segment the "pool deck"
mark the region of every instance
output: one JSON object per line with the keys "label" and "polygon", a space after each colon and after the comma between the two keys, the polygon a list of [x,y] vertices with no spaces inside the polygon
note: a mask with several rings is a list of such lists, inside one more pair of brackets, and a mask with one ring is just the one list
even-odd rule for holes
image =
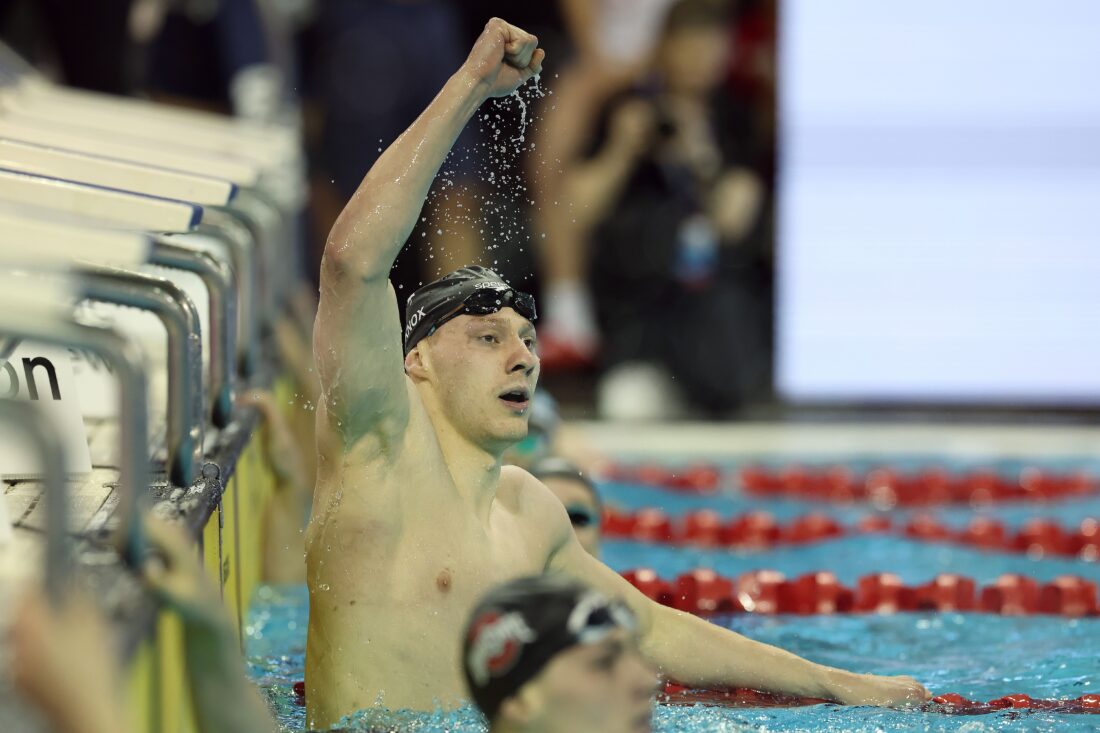
{"label": "pool deck", "polygon": [[[40,574],[46,538],[45,532],[47,507],[43,483],[34,480],[2,481],[8,519],[12,524],[12,538],[9,544],[0,548],[0,599],[20,583]],[[69,532],[81,534],[101,528],[110,515],[110,510],[115,500],[114,486],[119,477],[119,471],[111,466],[117,448],[109,438],[116,433],[112,424],[89,425],[89,448],[93,469],[91,474],[78,481],[68,481],[67,486],[69,493]]]}
{"label": "pool deck", "polygon": [[909,454],[983,458],[1015,458],[1100,457],[1100,426],[921,423],[884,421],[863,423],[826,423],[772,422],[648,424],[628,425],[594,422],[575,423],[593,448],[614,455],[674,456],[678,458],[730,455],[768,455],[787,454],[806,457],[818,454],[824,456],[864,456]]}

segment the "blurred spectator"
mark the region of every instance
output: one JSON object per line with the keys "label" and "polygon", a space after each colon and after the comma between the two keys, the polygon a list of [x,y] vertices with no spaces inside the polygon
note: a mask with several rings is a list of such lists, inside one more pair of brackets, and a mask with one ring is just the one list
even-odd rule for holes
{"label": "blurred spectator", "polygon": [[577,160],[606,99],[631,84],[646,69],[664,17],[673,0],[561,0],[562,11],[575,46],[573,59],[558,58],[555,67],[562,70],[548,83],[555,97],[536,131],[537,167],[533,170],[535,206],[533,214],[543,288],[544,324],[540,329],[541,355],[545,369],[572,368],[590,363],[596,352],[597,336],[593,308],[585,283],[587,256],[583,234],[573,221],[578,204],[561,187],[561,173]]}
{"label": "blurred spectator", "polygon": [[746,101],[753,111],[757,161],[762,173],[770,180],[774,170],[775,137],[776,9],[775,0],[739,0],[733,22],[730,27],[731,37],[735,53],[731,54],[729,85],[731,94]]}
{"label": "blurred spectator", "polygon": [[0,0],[0,26],[5,40],[21,55],[37,66],[56,70],[61,82],[74,87],[115,94],[124,94],[132,91],[135,81],[133,72],[136,48],[127,30],[134,0]]}
{"label": "blurred spectator", "polygon": [[131,24],[135,37],[149,43],[147,66],[147,89],[162,101],[224,112],[259,122],[285,121],[296,122],[298,113],[297,102],[292,90],[298,72],[291,41],[295,25],[308,17],[309,0],[181,0],[137,0]]}
{"label": "blurred spectator", "polygon": [[[327,232],[381,152],[413,122],[464,59],[468,47],[463,38],[463,27],[455,4],[447,0],[326,0],[319,4],[316,74],[322,129],[312,190],[318,229]],[[457,267],[480,261],[481,243],[476,220],[478,215],[478,188],[469,154],[473,140],[465,132],[441,169],[418,226],[391,273],[401,303],[419,285]]]}
{"label": "blurred spectator", "polygon": [[600,413],[611,418],[657,419],[694,414],[720,415],[761,394],[770,383],[771,273],[765,194],[760,178],[748,165],[753,159],[751,110],[723,90],[730,48],[725,4],[716,0],[681,0],[669,10],[646,82],[612,100],[606,107],[588,157],[566,169],[562,186],[569,200],[587,204],[573,211],[579,231],[591,237],[591,283],[602,332],[602,358],[606,371],[597,391]]}
{"label": "blurred spectator", "polygon": [[574,464],[563,458],[551,455],[542,458],[532,464],[529,470],[532,475],[540,480],[555,494],[565,507],[571,524],[580,543],[587,552],[596,558],[600,556],[601,522],[601,501],[595,484]]}
{"label": "blurred spectator", "polygon": [[522,283],[527,291],[538,293],[540,276],[534,262],[537,234],[533,226],[532,203],[539,198],[543,182],[538,176],[543,167],[543,151],[538,141],[548,113],[556,99],[550,89],[557,72],[573,53],[573,40],[568,36],[562,13],[563,0],[519,4],[508,0],[462,0],[454,4],[463,21],[467,44],[472,44],[492,17],[500,17],[538,37],[540,46],[546,53],[547,65],[539,78],[524,85],[511,97],[489,101],[467,129],[474,141],[472,162],[479,182],[478,241],[482,248],[478,262],[497,271],[510,283]]}

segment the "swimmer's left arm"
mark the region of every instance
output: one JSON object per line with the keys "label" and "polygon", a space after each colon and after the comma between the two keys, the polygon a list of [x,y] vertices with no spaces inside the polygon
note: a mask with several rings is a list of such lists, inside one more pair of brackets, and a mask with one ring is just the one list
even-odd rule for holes
{"label": "swimmer's left arm", "polygon": [[562,510],[560,520],[568,531],[550,557],[548,569],[557,570],[599,589],[608,595],[622,598],[634,611],[638,618],[641,652],[663,676],[681,683],[702,688],[746,687],[759,690],[832,700],[845,704],[898,705],[923,702],[929,697],[925,688],[910,677],[879,677],[854,673],[814,663],[783,650],[748,638],[692,615],[659,605],[648,599],[618,574],[585,551],[576,539]]}

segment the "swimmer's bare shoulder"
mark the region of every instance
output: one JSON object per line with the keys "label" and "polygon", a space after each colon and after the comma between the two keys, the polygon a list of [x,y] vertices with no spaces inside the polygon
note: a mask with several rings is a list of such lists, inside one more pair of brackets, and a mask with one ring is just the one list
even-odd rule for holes
{"label": "swimmer's bare shoulder", "polygon": [[562,502],[544,484],[525,470],[515,466],[502,466],[500,488],[497,499],[506,508],[514,513],[523,525],[530,547],[545,558],[544,565],[548,564],[554,553],[573,538],[573,531]]}

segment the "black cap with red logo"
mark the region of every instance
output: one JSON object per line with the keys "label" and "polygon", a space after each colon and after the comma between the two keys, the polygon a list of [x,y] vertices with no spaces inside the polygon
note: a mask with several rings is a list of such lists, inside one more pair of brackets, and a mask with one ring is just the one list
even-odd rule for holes
{"label": "black cap with red logo", "polygon": [[635,629],[635,617],[626,605],[580,583],[560,576],[541,575],[516,579],[493,589],[475,608],[463,638],[463,666],[471,696],[490,722],[494,719],[502,703],[538,674],[548,662],[561,652],[575,645],[598,643],[616,628]]}

